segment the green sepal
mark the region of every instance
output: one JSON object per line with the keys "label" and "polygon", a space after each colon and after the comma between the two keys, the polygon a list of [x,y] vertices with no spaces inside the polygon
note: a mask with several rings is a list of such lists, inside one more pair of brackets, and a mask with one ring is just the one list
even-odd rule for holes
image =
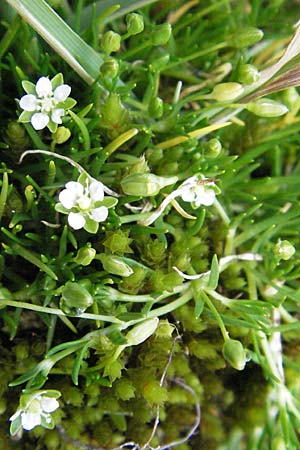
{"label": "green sepal", "polygon": [[61,107],[60,106],[66,110],[73,108],[77,103],[78,102],[74,99],[70,97],[65,100],[65,101],[58,104],[57,107]]}
{"label": "green sepal", "polygon": [[11,422],[10,428],[10,432],[11,436],[13,436],[17,434],[22,427],[21,419],[21,415],[19,415],[15,420]]}
{"label": "green sepal", "polygon": [[22,123],[26,123],[30,122],[30,120],[33,114],[33,112],[27,111],[23,111],[20,115],[18,119],[18,121]]}
{"label": "green sepal", "polygon": [[57,203],[56,205],[55,203],[55,211],[56,211],[63,214],[69,214],[70,211],[65,208],[61,203]]}
{"label": "green sepal", "polygon": [[36,93],[35,84],[27,80],[23,80],[22,82],[22,86],[25,92],[28,94],[36,95]]}
{"label": "green sepal", "polygon": [[[114,207],[118,202],[118,199],[117,199],[113,197],[107,197],[109,196],[105,197],[104,198],[100,203],[99,201],[99,206],[104,206],[109,209],[110,208]],[[97,203],[96,201],[95,206],[98,207],[98,202]]]}
{"label": "green sepal", "polygon": [[86,222],[84,226],[84,228],[87,232],[95,234],[96,233],[97,233],[99,227],[99,223],[97,222],[96,222],[88,217],[84,217],[86,218]]}
{"label": "green sepal", "polygon": [[214,290],[216,289],[218,285],[219,275],[219,267],[217,255],[215,254],[213,257],[211,267],[211,269],[208,282],[208,288]]}
{"label": "green sepal", "polygon": [[47,421],[46,419],[42,414],[41,417],[41,426],[42,426],[47,429],[53,429],[55,427],[55,423],[51,415],[49,415],[51,414],[47,415]]}
{"label": "green sepal", "polygon": [[51,80],[52,89],[54,90],[59,86],[65,83],[64,82],[64,81],[62,73],[58,73],[58,74],[54,76]]}
{"label": "green sepal", "polygon": [[51,133],[55,133],[58,127],[58,124],[57,124],[50,120],[47,125],[47,127]]}

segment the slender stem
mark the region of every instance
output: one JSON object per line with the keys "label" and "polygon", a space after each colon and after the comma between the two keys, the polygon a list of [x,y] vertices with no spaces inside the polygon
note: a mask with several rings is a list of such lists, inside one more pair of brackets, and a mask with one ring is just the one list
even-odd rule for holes
{"label": "slender stem", "polygon": [[[213,314],[214,315],[217,322],[221,331],[221,332],[225,342],[226,341],[229,339],[229,336],[222,319],[219,313],[213,303],[207,295],[205,295],[205,301]],[[207,291],[207,294],[211,295],[216,293],[212,291]]]}

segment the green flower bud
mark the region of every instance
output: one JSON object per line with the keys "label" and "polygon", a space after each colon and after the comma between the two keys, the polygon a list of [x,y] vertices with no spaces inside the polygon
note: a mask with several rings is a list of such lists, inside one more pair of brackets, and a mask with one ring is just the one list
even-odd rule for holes
{"label": "green flower bud", "polygon": [[293,87],[286,89],[283,93],[283,97],[284,103],[286,103],[289,108],[291,108],[295,105],[296,107],[297,101],[298,103],[300,97],[298,91],[297,93],[297,89]]}
{"label": "green flower bud", "polygon": [[132,346],[141,344],[143,342],[151,336],[153,335],[156,330],[159,323],[159,319],[157,317],[149,319],[148,319],[141,323],[135,326],[126,334],[127,346]]}
{"label": "green flower bud", "polygon": [[275,246],[274,249],[274,253],[279,259],[288,260],[294,255],[295,251],[295,249],[293,245],[287,240],[282,240],[284,241],[279,240]]}
{"label": "green flower bud", "polygon": [[265,117],[269,118],[276,117],[286,114],[288,112],[288,108],[284,105],[280,103],[270,99],[266,98],[261,98],[257,100],[247,104],[246,109],[251,112],[260,117]]}
{"label": "green flower bud", "polygon": [[117,275],[124,277],[128,277],[129,276],[133,273],[133,269],[127,264],[123,261],[123,259],[115,255],[108,255],[103,253],[98,256],[103,266],[103,267],[107,272],[112,274]]}
{"label": "green flower bud", "polygon": [[100,68],[100,71],[104,78],[107,79],[112,79],[116,77],[118,73],[119,69],[119,64],[117,60],[115,58],[109,57],[103,62]]}
{"label": "green flower bud", "polygon": [[246,358],[246,353],[240,341],[231,339],[227,339],[224,344],[223,347],[222,351],[224,359],[235,369],[238,370],[243,370],[246,364],[247,359]]}
{"label": "green flower bud", "polygon": [[160,118],[163,114],[163,100],[159,97],[155,97],[151,99],[149,103],[148,110],[150,116],[156,119]]}
{"label": "green flower bud", "polygon": [[168,23],[164,23],[162,24],[157,26],[153,32],[151,34],[150,38],[153,45],[163,45],[167,43],[171,37],[172,29],[171,25]]}
{"label": "green flower bud", "polygon": [[230,101],[234,100],[242,94],[244,90],[243,86],[241,84],[234,82],[230,82],[226,83],[221,83],[216,85],[210,95],[210,98],[212,98],[219,102]]}
{"label": "green flower bud", "polygon": [[237,31],[234,35],[229,42],[232,46],[239,49],[242,48],[248,47],[253,45],[260,41],[263,37],[264,35],[263,31],[257,28],[253,27],[247,27],[245,28]]}
{"label": "green flower bud", "polygon": [[178,179],[177,177],[160,177],[150,173],[143,174],[132,174],[127,176],[123,178],[121,182],[121,186],[123,191],[126,195],[145,196],[153,196],[157,195],[162,188],[169,185],[176,183]]}
{"label": "green flower bud", "polygon": [[62,292],[60,303],[60,307],[66,314],[73,315],[78,315],[82,313],[89,307],[93,304],[93,299],[91,295],[83,286],[76,282],[68,281],[64,286]]}
{"label": "green flower bud", "polygon": [[71,133],[69,129],[63,126],[59,126],[56,131],[52,136],[53,136],[53,140],[58,144],[62,144],[66,142],[69,139],[71,135]]}
{"label": "green flower bud", "polygon": [[126,16],[126,20],[127,30],[128,35],[135,35],[141,33],[144,29],[144,20],[142,15],[135,13],[131,13]]}
{"label": "green flower bud", "polygon": [[94,258],[96,254],[96,250],[93,248],[92,248],[90,244],[87,244],[87,245],[78,250],[76,257],[74,259],[75,262],[79,264],[84,266],[88,266],[92,261]]}
{"label": "green flower bud", "polygon": [[258,70],[254,65],[248,64],[244,64],[239,67],[238,72],[238,78],[241,83],[248,85],[250,85],[258,81],[260,77],[260,74]]}
{"label": "green flower bud", "polygon": [[151,58],[149,69],[155,72],[164,70],[170,59],[170,57],[169,53],[166,53],[161,56],[158,56],[158,58],[155,51],[154,57],[153,55]]}
{"label": "green flower bud", "polygon": [[209,158],[209,159],[213,159],[217,158],[220,154],[222,150],[222,145],[220,141],[218,139],[214,138],[212,139],[210,139],[205,145],[205,156]]}
{"label": "green flower bud", "polygon": [[107,55],[109,55],[113,52],[117,52],[120,48],[121,44],[121,36],[113,31],[110,30],[103,35],[102,40],[102,47],[104,51]]}

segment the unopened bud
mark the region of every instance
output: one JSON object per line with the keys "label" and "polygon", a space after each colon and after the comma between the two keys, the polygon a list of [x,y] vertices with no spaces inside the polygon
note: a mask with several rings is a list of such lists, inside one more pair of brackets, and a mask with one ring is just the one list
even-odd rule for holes
{"label": "unopened bud", "polygon": [[127,333],[126,338],[127,342],[127,346],[139,345],[140,344],[150,337],[156,331],[159,321],[160,320],[156,317],[154,318],[145,320],[145,321],[135,326]]}
{"label": "unopened bud", "polygon": [[152,31],[150,39],[153,44],[154,45],[163,45],[167,43],[171,37],[172,29],[171,25],[168,23],[164,23],[162,24],[157,26],[153,32]]}
{"label": "unopened bud", "polygon": [[135,13],[131,13],[126,16],[126,19],[127,31],[129,35],[135,35],[141,33],[144,29],[144,20],[142,15]]}
{"label": "unopened bud", "polygon": [[107,55],[109,55],[113,52],[117,52],[120,48],[121,44],[121,37],[119,34],[112,31],[108,31],[103,35],[102,42],[102,47],[104,51]]}
{"label": "unopened bud", "polygon": [[148,111],[150,116],[156,119],[161,117],[163,114],[163,100],[159,97],[156,97],[152,98],[149,104]]}
{"label": "unopened bud", "polygon": [[135,173],[127,176],[123,178],[121,182],[121,186],[123,191],[126,195],[143,196],[144,197],[149,196],[153,196],[157,195],[162,188],[169,185],[176,183],[179,179],[176,177],[161,177],[150,173],[140,174]]}
{"label": "unopened bud", "polygon": [[89,245],[86,245],[86,246],[79,249],[77,254],[75,258],[74,259],[75,262],[83,266],[87,266],[91,263],[94,258],[96,254],[96,250]]}
{"label": "unopened bud", "polygon": [[283,95],[283,99],[289,108],[291,108],[298,103],[300,97],[298,92],[296,88],[292,87],[285,90],[284,89]]}
{"label": "unopened bud", "polygon": [[263,31],[257,28],[253,27],[247,27],[244,29],[240,30],[236,32],[230,41],[230,45],[231,45],[236,48],[243,48],[251,46],[255,44],[260,41],[263,37],[264,35]]}
{"label": "unopened bud", "polygon": [[240,341],[231,339],[227,339],[224,344],[223,347],[222,351],[224,359],[235,369],[238,370],[243,370],[246,364],[247,359],[246,357],[246,353]]}
{"label": "unopened bud", "polygon": [[239,67],[238,72],[238,78],[241,83],[248,85],[250,85],[258,81],[260,77],[260,74],[258,70],[254,65],[248,64],[244,64]]}
{"label": "unopened bud", "polygon": [[151,70],[156,71],[160,71],[164,70],[168,63],[170,59],[170,57],[169,53],[166,53],[161,56],[157,56],[156,53],[151,59],[150,66],[149,66]]}
{"label": "unopened bud", "polygon": [[70,138],[71,134],[70,130],[67,128],[63,126],[59,126],[56,131],[53,135],[53,140],[58,144],[62,144],[65,142]]}
{"label": "unopened bud", "polygon": [[103,253],[99,255],[99,258],[103,266],[103,267],[108,273],[124,277],[126,277],[130,276],[133,272],[133,270],[129,265],[124,262],[122,258],[115,255],[110,255]]}
{"label": "unopened bud", "polygon": [[116,59],[109,57],[103,63],[100,68],[100,71],[104,78],[108,79],[109,78],[114,78],[117,76],[119,69],[119,65]]}
{"label": "unopened bud", "polygon": [[93,304],[93,299],[91,295],[83,286],[76,282],[68,281],[64,286],[61,297],[60,304],[60,308],[67,314],[72,314],[77,315],[82,313],[89,307]]}
{"label": "unopened bud", "polygon": [[288,108],[284,105],[280,103],[270,99],[266,98],[261,98],[253,102],[248,103],[246,107],[247,110],[251,112],[260,117],[265,117],[269,118],[276,117],[286,114],[288,112]]}
{"label": "unopened bud", "polygon": [[229,82],[227,83],[221,83],[215,86],[211,94],[210,93],[210,97],[220,102],[229,101],[236,99],[238,97],[243,93],[244,89],[242,85],[238,83],[234,82]]}
{"label": "unopened bud", "polygon": [[275,246],[274,249],[274,254],[279,258],[284,260],[288,260],[294,255],[295,251],[295,249],[293,245],[287,240],[282,240],[284,241],[279,240]]}
{"label": "unopened bud", "polygon": [[213,159],[217,158],[220,154],[222,150],[222,145],[220,141],[218,139],[214,138],[212,139],[210,139],[205,145],[205,156],[211,159]]}

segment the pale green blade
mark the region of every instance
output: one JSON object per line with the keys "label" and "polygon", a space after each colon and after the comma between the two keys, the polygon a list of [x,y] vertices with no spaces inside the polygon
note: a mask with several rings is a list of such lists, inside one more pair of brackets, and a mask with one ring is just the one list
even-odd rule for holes
{"label": "pale green blade", "polygon": [[103,61],[101,55],[81,39],[60,17],[44,0],[6,0],[37,33],[68,63],[79,76],[89,84],[92,84],[99,75],[99,68]]}

